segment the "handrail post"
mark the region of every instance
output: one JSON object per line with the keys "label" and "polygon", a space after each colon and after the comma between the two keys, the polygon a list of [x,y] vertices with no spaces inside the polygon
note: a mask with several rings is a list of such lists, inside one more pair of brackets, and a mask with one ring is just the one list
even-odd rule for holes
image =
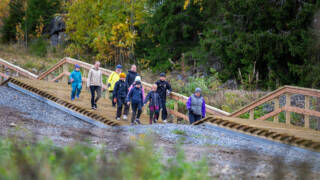
{"label": "handrail post", "polygon": [[[278,110],[280,106],[279,105],[279,97],[278,97],[274,99],[274,111]],[[278,114],[274,116],[274,121],[275,123],[279,123],[279,114]]]}
{"label": "handrail post", "polygon": [[[178,112],[178,101],[175,100],[174,103],[174,111],[177,112]],[[178,122],[178,116],[174,116],[174,122],[175,120],[177,125]]]}
{"label": "handrail post", "polygon": [[[6,74],[4,72],[4,66],[0,64],[0,73]],[[1,76],[0,77],[0,82],[5,80],[5,78]]]}
{"label": "handrail post", "polygon": [[[310,128],[310,116],[308,115],[304,115],[304,124],[305,128]],[[309,96],[305,95],[305,109],[308,110],[310,106],[310,100]]]}
{"label": "handrail post", "polygon": [[254,109],[251,109],[249,112],[249,120],[254,120]]}
{"label": "handrail post", "polygon": [[[63,73],[68,72],[69,72],[69,64],[68,63],[64,63],[62,69],[63,69]],[[68,77],[67,76],[63,76],[62,81],[66,83],[67,81],[68,83]]]}
{"label": "handrail post", "polygon": [[[291,106],[291,94],[287,93],[285,94],[286,98],[286,102],[285,107],[288,108]],[[286,124],[290,125],[291,123],[291,115],[289,111],[287,109],[286,114]]]}

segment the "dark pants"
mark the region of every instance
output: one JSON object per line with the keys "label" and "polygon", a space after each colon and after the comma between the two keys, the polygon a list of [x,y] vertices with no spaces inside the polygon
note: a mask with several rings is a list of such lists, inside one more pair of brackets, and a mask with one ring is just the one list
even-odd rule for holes
{"label": "dark pants", "polygon": [[109,91],[109,99],[111,100],[113,108],[114,106],[115,108],[116,103],[112,100],[114,100],[113,91]]}
{"label": "dark pants", "polygon": [[136,118],[139,119],[142,112],[142,111],[141,107],[142,109],[140,102],[139,104],[133,103],[132,104],[132,116],[131,121],[133,124]]}
{"label": "dark pants", "polygon": [[[91,105],[92,107],[96,107],[96,103],[97,103],[101,96],[101,87],[99,86],[90,86],[91,98]],[[97,93],[97,97],[95,99],[95,92]]]}
{"label": "dark pants", "polygon": [[162,120],[166,120],[167,118],[167,114],[166,103],[166,99],[161,99],[161,103],[162,107],[161,106],[162,116]]}
{"label": "dark pants", "polygon": [[189,118],[190,124],[191,124],[201,119],[203,117],[201,115],[197,115],[189,112]]}
{"label": "dark pants", "polygon": [[149,107],[150,113],[150,122],[149,120],[150,124],[152,124],[153,120],[158,120],[159,114],[159,106],[151,106]]}
{"label": "dark pants", "polygon": [[121,98],[117,98],[117,118],[120,118],[122,113],[123,105],[124,107],[124,113],[122,114],[127,115],[128,115],[129,109],[129,107],[126,103],[126,97],[119,97]]}

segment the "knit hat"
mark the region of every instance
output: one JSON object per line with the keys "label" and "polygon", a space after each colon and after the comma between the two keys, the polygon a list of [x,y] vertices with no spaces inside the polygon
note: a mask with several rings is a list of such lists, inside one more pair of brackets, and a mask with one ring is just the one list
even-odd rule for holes
{"label": "knit hat", "polygon": [[200,89],[202,88],[196,88],[195,91],[195,93],[200,92],[200,94],[202,90]]}
{"label": "knit hat", "polygon": [[136,76],[135,81],[136,82],[137,81],[141,81],[141,76]]}
{"label": "knit hat", "polygon": [[164,73],[160,73],[160,77],[166,77],[166,74]]}
{"label": "knit hat", "polygon": [[115,67],[118,69],[122,69],[122,65],[119,64]]}
{"label": "knit hat", "polygon": [[120,73],[119,77],[122,78],[126,78],[126,74],[124,73]]}
{"label": "knit hat", "polygon": [[137,81],[136,80],[135,85],[141,85],[141,81]]}
{"label": "knit hat", "polygon": [[79,68],[81,67],[77,64],[75,64],[74,68]]}

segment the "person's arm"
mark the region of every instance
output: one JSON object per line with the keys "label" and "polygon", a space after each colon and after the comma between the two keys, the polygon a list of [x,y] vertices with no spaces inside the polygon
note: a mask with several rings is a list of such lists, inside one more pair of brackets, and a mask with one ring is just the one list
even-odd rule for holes
{"label": "person's arm", "polygon": [[130,73],[128,73],[125,80],[126,83],[129,84],[129,79]]}
{"label": "person's arm", "polygon": [[80,82],[82,85],[82,75],[80,71]]}
{"label": "person's arm", "polygon": [[102,72],[100,70],[100,85],[103,92],[103,83]]}
{"label": "person's arm", "polygon": [[107,84],[107,86],[110,87],[111,85],[112,80],[115,72],[111,72],[113,73],[108,77]]}
{"label": "person's arm", "polygon": [[186,103],[186,106],[189,111],[191,108],[191,97],[189,97]]}
{"label": "person's arm", "polygon": [[113,97],[116,98],[117,97],[118,85],[119,84],[118,81],[115,85],[115,87],[113,93]]}
{"label": "person's arm", "polygon": [[127,97],[127,102],[130,103],[131,102],[132,92],[133,94],[133,89],[131,89]]}
{"label": "person's arm", "polygon": [[202,109],[202,117],[203,119],[206,115],[206,110],[205,101],[203,98]]}
{"label": "person's arm", "polygon": [[151,93],[150,91],[144,101],[144,104],[147,104],[150,98],[151,94]]}
{"label": "person's arm", "polygon": [[75,79],[73,77],[74,75],[74,71],[72,71],[69,77],[70,82],[71,82]]}
{"label": "person's arm", "polygon": [[90,68],[87,79],[87,87],[89,87],[90,86],[90,82],[92,74],[92,72]]}
{"label": "person's arm", "polygon": [[167,83],[167,88],[169,93],[173,92],[172,91],[172,88],[170,83],[168,81]]}

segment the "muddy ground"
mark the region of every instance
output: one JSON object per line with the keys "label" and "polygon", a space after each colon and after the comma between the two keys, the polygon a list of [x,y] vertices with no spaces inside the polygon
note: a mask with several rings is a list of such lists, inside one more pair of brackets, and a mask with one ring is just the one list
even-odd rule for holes
{"label": "muddy ground", "polygon": [[[306,162],[293,162],[287,163],[280,157],[269,156],[263,153],[258,153],[254,151],[243,149],[236,149],[215,145],[198,145],[186,143],[181,147],[185,152],[186,156],[189,161],[194,161],[202,158],[206,158],[208,162],[211,176],[220,179],[309,179],[319,179],[320,175],[318,171],[311,170],[311,165]],[[25,118],[26,114],[16,109],[3,106],[0,106],[0,135],[3,137],[17,136],[21,138],[32,137],[35,141],[49,139],[58,146],[69,146],[78,143],[89,143],[94,146],[107,148],[111,152],[117,153],[126,150],[131,143],[132,131],[119,128],[114,128],[100,129],[91,127],[87,128],[76,128],[59,126],[32,119]],[[177,139],[168,140],[168,138],[164,138],[154,133],[153,136],[154,143],[157,149],[162,149],[164,158],[168,158],[174,156],[176,152]]]}

